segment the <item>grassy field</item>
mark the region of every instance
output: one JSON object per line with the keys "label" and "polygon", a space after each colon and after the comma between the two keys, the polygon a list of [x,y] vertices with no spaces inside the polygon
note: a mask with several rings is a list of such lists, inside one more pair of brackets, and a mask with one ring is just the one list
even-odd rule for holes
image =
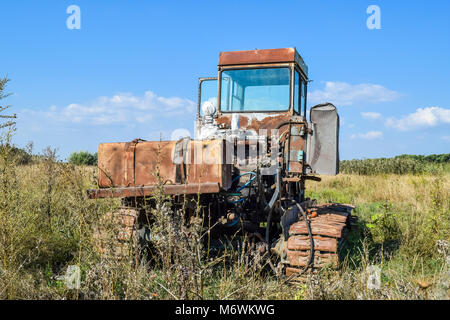
{"label": "grassy field", "polygon": [[388,173],[401,175],[408,174],[425,174],[438,175],[442,173],[450,173],[450,154],[441,154],[439,155],[420,156],[408,155],[403,155],[392,158],[383,158],[355,160],[344,160],[340,162],[340,170],[342,173],[363,175],[390,174]]}
{"label": "grassy field", "polygon": [[[49,149],[40,158],[39,162],[29,165],[19,165],[4,147],[0,153],[0,299],[284,299],[450,299],[450,176],[449,172],[395,175],[391,174],[354,175],[342,174],[335,177],[323,177],[323,182],[308,182],[308,196],[323,202],[353,203],[357,206],[354,213],[358,218],[358,227],[351,232],[339,271],[323,270],[318,274],[311,276],[302,284],[289,284],[281,277],[277,277],[267,268],[260,269],[256,263],[233,251],[212,257],[205,255],[198,241],[203,232],[196,223],[189,227],[183,226],[177,213],[171,211],[163,197],[157,199],[158,207],[151,210],[155,217],[155,259],[151,265],[136,263],[134,256],[119,262],[102,259],[94,248],[93,228],[104,214],[120,206],[117,200],[87,200],[85,190],[96,185],[96,171],[94,167],[81,167],[55,161],[55,153]],[[69,265],[78,265],[81,270],[81,285],[79,289],[68,289],[60,277]],[[380,272],[381,283],[373,288],[367,285],[375,265]]]}
{"label": "grassy field", "polygon": [[[331,283],[347,284],[330,292],[330,298],[340,297],[347,298],[382,298],[405,299],[428,298],[449,299],[450,271],[450,252],[442,240],[447,244],[450,237],[450,174],[444,173],[437,175],[404,175],[384,174],[364,176],[360,175],[341,175],[334,177],[324,177],[321,183],[308,183],[309,196],[321,202],[334,202],[351,203],[356,205],[355,215],[359,218],[359,228],[351,234],[350,245],[347,251],[347,262],[342,266],[344,271],[338,280],[332,278]],[[369,264],[378,266],[381,270],[382,285],[379,290],[367,292],[364,287],[358,284]],[[349,282],[355,284],[349,286]]]}

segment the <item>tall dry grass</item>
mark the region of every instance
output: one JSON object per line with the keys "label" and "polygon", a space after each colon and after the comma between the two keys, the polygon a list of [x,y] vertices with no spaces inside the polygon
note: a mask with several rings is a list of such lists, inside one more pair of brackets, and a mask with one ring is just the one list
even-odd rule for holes
{"label": "tall dry grass", "polygon": [[[449,299],[449,249],[444,246],[450,242],[449,195],[450,175],[340,175],[336,177],[324,177],[321,183],[308,182],[308,195],[322,202],[352,203],[358,205],[355,214],[359,217],[358,228],[350,234],[339,271],[324,270],[298,285],[287,284],[284,279],[273,274],[267,266],[261,268],[260,263],[233,249],[210,255],[203,248],[202,239],[208,236],[209,226],[202,223],[201,211],[194,208],[193,220],[187,221],[180,208],[174,208],[169,198],[157,195],[145,210],[154,221],[150,233],[153,249],[149,259],[137,259],[133,253],[120,261],[102,258],[95,249],[94,228],[107,213],[120,207],[119,200],[87,200],[86,189],[96,186],[96,170],[92,167],[79,167],[58,161],[56,154],[50,149],[46,150],[34,165],[21,166],[8,150],[9,143],[4,142],[0,154],[0,299],[278,299]],[[81,285],[79,289],[69,289],[61,278],[70,264],[81,268]],[[369,289],[367,268],[374,265],[381,269],[381,283],[378,289]],[[113,224],[110,230],[112,240],[115,230]]]}
{"label": "tall dry grass", "polygon": [[363,176],[342,174],[335,177],[323,177],[320,183],[308,182],[307,187],[309,196],[317,199],[321,202],[340,202],[356,204],[355,213],[359,218],[358,229],[349,236],[350,246],[347,251],[347,262],[343,266],[343,270],[338,277],[329,281],[333,283],[351,283],[350,278],[357,279],[355,273],[360,275],[359,279],[364,279],[364,271],[368,265],[376,265],[382,269],[383,290],[362,290],[361,284],[346,285],[344,291],[340,284],[328,297],[364,298],[391,298],[395,299],[426,298],[449,299],[450,271],[450,252],[448,246],[450,242],[450,174],[430,175],[403,175],[387,174]]}

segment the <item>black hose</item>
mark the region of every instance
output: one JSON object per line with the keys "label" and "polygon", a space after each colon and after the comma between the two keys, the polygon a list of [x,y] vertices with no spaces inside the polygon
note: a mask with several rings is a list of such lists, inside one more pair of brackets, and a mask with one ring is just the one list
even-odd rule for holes
{"label": "black hose", "polygon": [[271,207],[268,215],[266,225],[266,229],[265,240],[269,248],[269,238],[270,226],[271,220],[273,209],[273,207]]}
{"label": "black hose", "polygon": [[305,267],[301,274],[302,275],[307,271],[309,267],[313,265],[314,261],[314,242],[311,229],[310,223],[307,219],[307,217],[303,209],[300,204],[296,202],[296,204],[300,211],[301,212],[306,224],[309,236],[310,242],[310,252],[309,261],[307,265]]}
{"label": "black hose", "polygon": [[269,240],[270,226],[273,209],[274,204],[278,197],[280,193],[281,185],[280,187],[281,181],[281,170],[277,168],[277,178],[276,176],[277,181],[276,188],[269,203],[267,205],[264,210],[265,211],[269,210],[268,216],[267,219],[265,239],[268,246],[269,244]]}

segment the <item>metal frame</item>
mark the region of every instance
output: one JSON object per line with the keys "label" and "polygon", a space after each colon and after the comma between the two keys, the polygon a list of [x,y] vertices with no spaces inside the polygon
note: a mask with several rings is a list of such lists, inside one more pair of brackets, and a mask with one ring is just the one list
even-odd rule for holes
{"label": "metal frame", "polygon": [[197,119],[201,119],[200,113],[201,103],[201,86],[204,81],[218,80],[218,77],[201,77],[200,79],[199,77],[198,91],[198,95],[197,112]]}
{"label": "metal frame", "polygon": [[[299,64],[294,64],[294,71],[298,71],[300,78],[301,81],[305,83],[305,94],[304,111],[304,115],[303,115],[306,119],[306,114],[307,96],[308,79],[305,75],[303,71],[298,65]],[[294,112],[299,115],[301,116],[301,113],[298,113],[294,107]],[[300,92],[299,98],[301,101],[301,90]],[[295,82],[294,85],[295,87]],[[300,107],[302,107],[301,105]]]}
{"label": "metal frame", "polygon": [[[88,199],[108,198],[123,197],[143,197],[153,195],[154,193],[159,191],[159,186],[155,185],[149,185],[151,186],[128,187],[104,188],[87,190]],[[166,185],[162,186],[164,195],[180,195],[212,193],[217,193],[220,191],[220,187],[218,183],[192,183],[188,184],[184,184]]]}
{"label": "metal frame", "polygon": [[[218,66],[218,91],[217,95],[218,103],[218,110],[217,114],[247,113],[284,113],[292,111],[292,94],[293,90],[292,86],[293,68],[294,63],[279,63],[275,64],[264,64],[248,65],[226,66]],[[258,111],[254,110],[242,111],[222,111],[221,100],[222,76],[222,72],[228,70],[237,70],[260,69],[270,69],[272,68],[289,68],[290,72],[290,76],[289,95],[290,95],[289,102],[289,108],[286,110],[274,110]]]}
{"label": "metal frame", "polygon": [[[282,113],[289,113],[292,115],[297,115],[302,116],[302,110],[303,112],[303,116],[306,120],[307,90],[308,82],[307,67],[302,58],[294,48],[296,53],[294,61],[290,62],[252,63],[252,64],[220,65],[218,67],[218,77],[205,77],[199,78],[197,110],[197,119],[201,119],[201,87],[203,82],[213,80],[217,81],[217,111],[215,117],[216,118],[223,114],[244,113],[242,114],[261,113],[271,114]],[[289,108],[285,110],[250,110],[228,111],[222,110],[222,72],[228,70],[238,70],[261,69],[267,69],[269,68],[289,68],[290,72],[289,99]],[[301,102],[301,89],[302,83],[304,83],[305,89],[305,96],[304,105],[299,108],[299,113],[294,107],[294,103],[295,71],[299,72],[301,84],[300,82],[299,102]],[[304,66],[300,65],[301,62]]]}

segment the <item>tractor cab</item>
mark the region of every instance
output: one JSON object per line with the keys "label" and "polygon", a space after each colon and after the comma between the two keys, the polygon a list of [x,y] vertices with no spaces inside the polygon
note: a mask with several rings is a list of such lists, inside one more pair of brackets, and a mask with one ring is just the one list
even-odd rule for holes
{"label": "tractor cab", "polygon": [[307,122],[306,112],[307,102],[308,67],[295,48],[254,50],[244,51],[221,52],[219,58],[218,77],[199,78],[199,94],[197,114],[195,126],[195,139],[202,140],[235,137],[242,140],[262,139],[262,135],[281,137],[286,145],[284,158],[286,171],[295,174],[317,173],[322,174],[336,174],[338,170],[338,142],[339,118],[335,107],[328,103],[312,107],[309,116],[311,122]]}
{"label": "tractor cab", "polygon": [[247,130],[274,129],[276,125],[291,119],[306,122],[306,105],[308,74],[308,68],[294,47],[285,49],[253,50],[248,51],[220,52],[218,71],[218,77],[212,78],[199,78],[199,99],[196,126],[198,137],[205,138],[205,134],[202,134],[202,126],[213,123],[223,130],[235,130],[240,129]]}

